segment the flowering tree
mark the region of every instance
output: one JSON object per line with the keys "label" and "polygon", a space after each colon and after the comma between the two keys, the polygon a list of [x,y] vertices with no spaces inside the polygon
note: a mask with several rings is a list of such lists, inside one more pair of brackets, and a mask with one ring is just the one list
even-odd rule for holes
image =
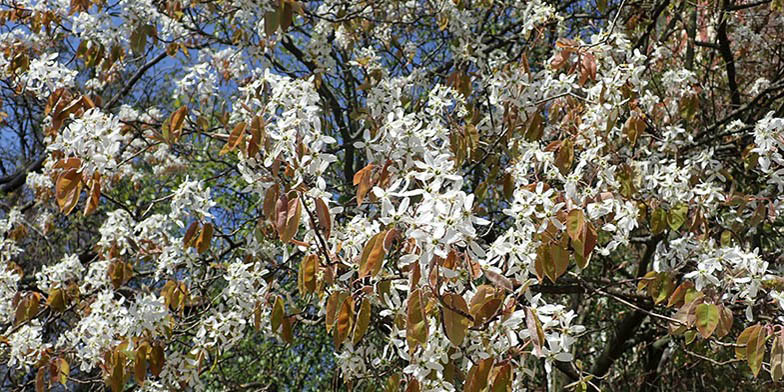
{"label": "flowering tree", "polygon": [[784,192],[784,4],[781,0],[657,1],[455,0],[372,1],[3,0],[0,4],[0,172],[0,390],[67,390],[336,389],[428,391],[514,391],[530,389],[644,389],[730,385],[769,391],[784,375],[784,270],[782,264]]}

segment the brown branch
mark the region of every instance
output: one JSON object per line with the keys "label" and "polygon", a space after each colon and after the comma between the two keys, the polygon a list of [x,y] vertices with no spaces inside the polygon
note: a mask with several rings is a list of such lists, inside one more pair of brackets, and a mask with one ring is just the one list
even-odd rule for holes
{"label": "brown branch", "polygon": [[48,155],[43,153],[37,160],[29,164],[15,173],[11,175],[0,178],[0,193],[10,193],[21,187],[25,182],[28,173],[40,170],[43,166],[43,163]]}
{"label": "brown branch", "polygon": [[[632,304],[636,310],[624,318],[618,326],[615,335],[611,341],[606,345],[604,350],[597,359],[592,369],[591,373],[598,377],[604,376],[609,370],[615,360],[619,358],[628,347],[624,343],[632,337],[645,318],[650,312],[642,308]],[[637,273],[638,277],[645,273],[650,262],[655,252],[656,247],[663,236],[659,235],[650,239],[644,254],[638,267]],[[612,298],[619,300],[616,296],[608,294]],[[626,301],[621,301],[628,305],[632,303]]]}
{"label": "brown branch", "polygon": [[148,62],[138,69],[136,73],[130,78],[120,91],[119,91],[106,103],[105,108],[109,109],[130,91],[134,84],[142,77],[144,73],[167,56],[167,52],[163,52]]}
{"label": "brown branch", "polygon": [[[725,63],[728,85],[730,91],[732,107],[736,108],[741,106],[741,99],[736,79],[736,73],[734,57],[730,45],[729,39],[727,35],[727,15],[722,15],[721,21],[717,30],[717,38],[719,45],[719,51]],[[729,0],[724,0],[723,7],[726,11],[729,7]]]}

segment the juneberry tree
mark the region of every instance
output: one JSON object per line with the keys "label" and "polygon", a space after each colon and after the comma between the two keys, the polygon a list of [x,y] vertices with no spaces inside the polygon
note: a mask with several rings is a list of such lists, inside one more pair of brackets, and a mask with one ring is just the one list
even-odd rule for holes
{"label": "juneberry tree", "polygon": [[109,390],[114,391],[267,390],[504,391],[541,390],[773,390],[784,383],[784,160],[784,0],[352,0],[1,0],[0,5],[0,390]]}

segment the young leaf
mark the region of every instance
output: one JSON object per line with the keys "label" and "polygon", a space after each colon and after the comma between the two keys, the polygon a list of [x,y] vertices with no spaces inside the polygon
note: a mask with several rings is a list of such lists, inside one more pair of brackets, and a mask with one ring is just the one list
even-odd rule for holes
{"label": "young leaf", "polygon": [[187,107],[182,105],[179,109],[172,113],[169,119],[169,131],[171,139],[170,142],[176,142],[181,134],[184,125],[184,121],[187,113]]}
{"label": "young leaf", "polygon": [[562,275],[566,272],[569,262],[569,254],[567,250],[562,247],[558,244],[553,244],[548,247],[548,249],[554,268],[553,272],[555,276],[551,276],[551,280],[554,282]]}
{"label": "young leaf", "polygon": [[151,347],[147,341],[142,341],[137,347],[135,354],[134,363],[134,374],[137,385],[138,384],[142,387],[146,378],[147,368],[147,360],[148,352],[151,351]]}
{"label": "young leaf", "polygon": [[271,325],[272,331],[277,333],[280,328],[282,322],[285,315],[283,300],[280,296],[276,296],[275,300],[271,314]]}
{"label": "young leaf", "polygon": [[684,224],[686,220],[686,216],[688,212],[688,205],[681,203],[679,203],[670,210],[667,217],[667,222],[669,226],[672,231],[676,231]]}
{"label": "young leaf", "polygon": [[487,387],[489,380],[489,375],[494,363],[494,358],[490,357],[479,361],[479,362],[470,369],[466,381],[466,385],[464,389],[465,392],[479,392],[483,390]]}
{"label": "young leaf", "polygon": [[671,295],[669,300],[667,304],[667,307],[677,306],[681,306],[684,302],[685,295],[688,290],[689,289],[694,287],[694,284],[690,281],[684,281],[679,285]]}
{"label": "young leaf", "polygon": [[326,330],[328,334],[333,327],[337,318],[337,314],[343,301],[347,295],[344,291],[333,291],[330,295],[327,301],[326,308],[325,323],[326,321]]}
{"label": "young leaf", "polygon": [[288,201],[288,205],[284,228],[280,235],[282,243],[287,243],[291,241],[298,229],[301,217],[301,203],[298,195],[296,195]]}
{"label": "young leaf", "polygon": [[765,329],[761,326],[757,326],[749,335],[746,350],[746,355],[747,361],[755,377],[757,376],[762,366],[762,363],[765,352],[765,344],[767,336]]}
{"label": "young leaf", "polygon": [[278,191],[279,187],[277,183],[270,186],[265,192],[265,196],[262,211],[265,218],[273,222],[274,222],[277,217],[275,214],[276,210],[276,203],[278,202],[279,196]]}
{"label": "young leaf", "polygon": [[661,208],[656,208],[651,215],[650,227],[653,234],[658,234],[662,232],[666,228],[667,222],[667,214],[665,210]]}
{"label": "young leaf", "polygon": [[342,302],[337,314],[337,318],[333,338],[336,349],[339,349],[343,341],[347,338],[352,327],[354,317],[353,314],[353,301],[350,296],[346,296]]}
{"label": "young leaf", "polygon": [[561,174],[566,175],[571,169],[573,163],[574,157],[574,147],[573,143],[571,139],[567,139],[562,142],[560,147],[556,156],[555,164],[561,173]]}
{"label": "young leaf", "polygon": [[375,235],[368,241],[363,249],[360,259],[359,279],[368,276],[376,276],[380,271],[384,257],[386,256],[386,250],[384,246],[384,239],[386,235],[387,231],[381,231]]}
{"label": "young leaf", "polygon": [[364,298],[361,304],[359,311],[357,315],[355,326],[353,332],[352,339],[352,343],[356,346],[368,330],[371,314],[371,304],[369,298]]}
{"label": "young leaf", "polygon": [[226,143],[219,153],[219,155],[223,155],[237,148],[244,139],[244,133],[246,126],[246,122],[240,122],[235,126],[230,134],[228,139]]}
{"label": "young leaf", "polygon": [[730,309],[726,307],[719,305],[719,323],[716,330],[716,334],[717,338],[722,338],[727,335],[728,335],[731,330],[733,322],[733,315]]}
{"label": "young leaf", "polygon": [[193,221],[189,226],[183,238],[183,248],[186,249],[194,244],[194,240],[197,232],[199,229],[199,225],[198,221]]}
{"label": "young leaf", "polygon": [[66,308],[66,302],[65,291],[60,288],[51,289],[47,298],[47,305],[53,310],[57,312],[63,312]]}
{"label": "young leaf", "polygon": [[543,356],[542,348],[545,341],[544,333],[540,322],[538,318],[534,313],[530,307],[526,307],[526,325],[537,357]]}
{"label": "young leaf", "polygon": [[58,176],[55,187],[55,193],[56,199],[62,213],[68,215],[74,208],[78,202],[82,187],[82,176],[75,167],[64,171]]}
{"label": "young leaf", "polygon": [[318,218],[319,226],[325,239],[326,240],[330,238],[331,229],[332,225],[331,220],[329,209],[325,203],[322,198],[315,198],[316,213]]}
{"label": "young leaf", "polygon": [[407,305],[406,336],[410,351],[413,351],[417,345],[426,345],[429,330],[426,316],[424,308],[425,306],[422,293],[420,289],[416,289],[408,296]]}
{"label": "young leaf", "polygon": [[206,223],[203,227],[199,236],[196,240],[195,245],[199,254],[206,252],[210,247],[214,229],[212,223]]}
{"label": "young leaf", "polygon": [[356,172],[353,178],[353,185],[358,186],[356,193],[357,205],[361,205],[364,197],[371,188],[372,187],[371,176],[371,172],[374,166],[372,163],[368,164],[368,165]]}
{"label": "young leaf", "polygon": [[304,258],[301,265],[303,280],[303,286],[306,292],[310,293],[315,292],[317,284],[316,275],[318,264],[319,259],[317,255],[313,254],[310,254]]}
{"label": "young leaf", "polygon": [[770,358],[771,367],[770,371],[772,379],[777,382],[781,380],[784,376],[784,340],[781,335],[775,337],[771,351]]}
{"label": "young leaf", "polygon": [[87,216],[93,213],[98,207],[101,193],[101,178],[99,173],[95,171],[90,189],[84,211],[83,210],[83,215]]}
{"label": "young leaf", "polygon": [[504,276],[489,269],[484,270],[484,274],[490,282],[492,282],[496,287],[501,288],[510,292],[512,292],[514,288],[512,283],[509,279]]}
{"label": "young leaf", "polygon": [[718,325],[719,321],[719,310],[716,305],[703,303],[697,306],[695,310],[696,322],[696,327],[702,337],[706,339],[711,336]]}
{"label": "young leaf", "polygon": [[150,371],[154,376],[158,377],[162,371],[165,361],[165,355],[163,347],[161,343],[155,341],[152,346],[147,358],[149,362],[149,367]]}
{"label": "young leaf", "polygon": [[470,325],[470,321],[466,316],[468,314],[468,307],[465,300],[461,295],[454,293],[448,293],[443,296],[444,305],[443,310],[443,320],[446,334],[450,341],[456,346],[460,346],[464,340],[467,330]]}
{"label": "young leaf", "polygon": [[582,241],[582,234],[585,228],[585,217],[583,211],[579,209],[573,209],[568,213],[566,225],[568,234],[572,241]]}

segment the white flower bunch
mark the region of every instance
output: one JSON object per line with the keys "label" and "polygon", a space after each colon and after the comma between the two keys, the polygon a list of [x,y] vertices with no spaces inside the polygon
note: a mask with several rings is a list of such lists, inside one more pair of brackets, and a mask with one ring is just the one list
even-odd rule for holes
{"label": "white flower bunch", "polygon": [[48,151],[61,151],[67,156],[74,156],[80,158],[82,162],[81,171],[86,178],[90,178],[95,171],[104,176],[108,175],[117,168],[117,158],[121,151],[121,146],[129,141],[129,136],[122,135],[119,119],[113,115],[102,111],[98,108],[93,108],[86,111],[81,117],[76,119],[65,127],[48,146]]}

